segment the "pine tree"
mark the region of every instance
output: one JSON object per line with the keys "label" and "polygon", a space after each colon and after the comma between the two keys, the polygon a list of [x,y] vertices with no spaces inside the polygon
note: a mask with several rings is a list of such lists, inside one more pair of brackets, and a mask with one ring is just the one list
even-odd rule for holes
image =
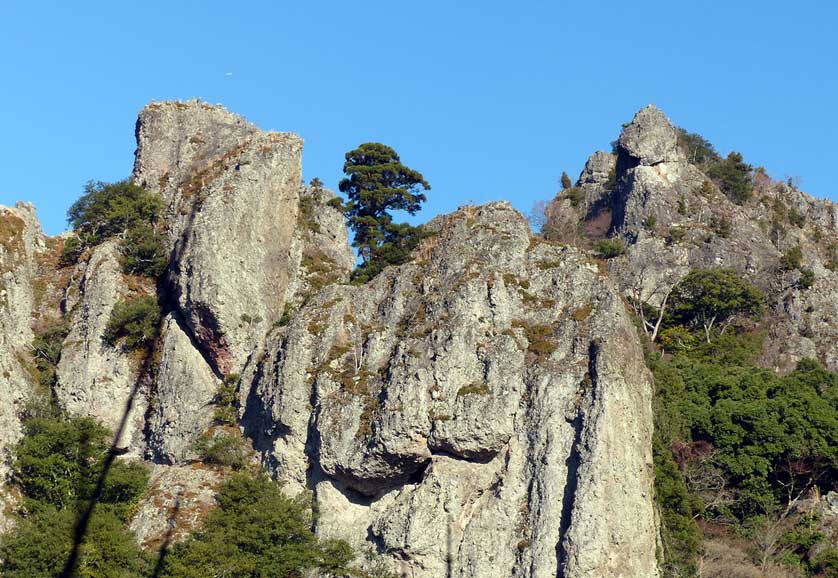
{"label": "pine tree", "polygon": [[423,236],[421,229],[405,223],[398,224],[393,222],[391,211],[398,210],[405,211],[412,215],[419,211],[426,197],[422,192],[431,188],[421,173],[403,165],[398,155],[391,147],[378,143],[365,143],[346,154],[343,170],[347,176],[339,184],[339,190],[347,195],[345,210],[347,221],[354,234],[353,246],[358,248],[362,262],[353,275],[356,281],[364,282],[372,278],[387,266],[400,264],[406,261]]}
{"label": "pine tree", "polygon": [[566,172],[562,172],[561,179],[561,184],[562,190],[566,190],[571,188],[572,184],[570,179]]}
{"label": "pine tree", "polygon": [[566,172],[562,171],[562,190],[565,191],[574,185],[570,181],[570,177],[566,175],[568,174]]}

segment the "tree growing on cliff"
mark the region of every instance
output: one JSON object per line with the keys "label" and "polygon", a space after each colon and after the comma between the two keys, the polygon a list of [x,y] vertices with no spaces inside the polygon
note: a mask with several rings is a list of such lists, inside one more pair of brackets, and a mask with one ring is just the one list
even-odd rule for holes
{"label": "tree growing on cliff", "polygon": [[115,183],[87,182],[84,194],[68,209],[68,221],[79,236],[66,240],[61,257],[61,264],[65,266],[74,264],[86,249],[99,244],[109,238],[116,237],[121,238],[122,262],[123,272],[156,278],[160,276],[168,263],[168,256],[157,224],[163,209],[163,202],[161,198],[126,179]]}
{"label": "tree growing on cliff", "polygon": [[419,211],[426,198],[422,191],[429,190],[430,186],[420,173],[403,165],[398,155],[391,147],[378,143],[365,143],[346,154],[343,170],[347,177],[339,182],[339,190],[347,195],[347,202],[344,209],[348,223],[354,234],[353,246],[358,249],[362,262],[353,275],[357,281],[363,282],[375,277],[385,266],[401,264],[406,261],[423,236],[421,229],[405,223],[393,223],[392,211],[405,211],[412,215]]}
{"label": "tree growing on cliff", "polygon": [[689,161],[698,165],[703,165],[707,163],[716,162],[722,160],[713,146],[709,141],[699,134],[689,132],[682,128],[678,128],[677,143],[684,153]]}
{"label": "tree growing on cliff", "polygon": [[[148,471],[144,465],[120,460],[109,462],[111,432],[90,417],[34,417],[25,424],[24,437],[14,448],[13,479],[23,498],[21,513],[16,519],[15,530],[0,536],[0,574],[6,578],[54,578],[59,575],[75,544],[81,553],[68,575],[90,578],[140,578],[148,576],[148,561],[124,525],[148,485]],[[76,534],[81,512],[92,502],[96,503],[84,533],[80,536]]]}
{"label": "tree growing on cliff", "polygon": [[739,315],[757,316],[762,312],[764,304],[764,296],[759,290],[737,275],[735,271],[728,269],[703,269],[690,272],[676,287],[671,296],[673,315],[678,322],[684,325],[703,329],[707,343],[711,342],[712,333],[715,328],[721,327],[720,334]]}
{"label": "tree growing on cliff", "polygon": [[706,168],[705,172],[733,202],[742,205],[750,198],[752,191],[752,167],[743,161],[742,155],[737,152],[731,152],[724,160],[713,162]]}
{"label": "tree growing on cliff", "polygon": [[562,190],[566,190],[571,188],[572,187],[572,183],[569,177],[566,172],[562,172],[561,179],[560,179]]}
{"label": "tree growing on cliff", "polygon": [[113,183],[88,182],[85,188],[85,193],[68,209],[68,220],[72,227],[79,232],[81,238],[85,244],[94,245],[112,236],[124,235],[131,229],[140,225],[153,225],[163,209],[163,202],[159,197],[134,184],[129,179]]}

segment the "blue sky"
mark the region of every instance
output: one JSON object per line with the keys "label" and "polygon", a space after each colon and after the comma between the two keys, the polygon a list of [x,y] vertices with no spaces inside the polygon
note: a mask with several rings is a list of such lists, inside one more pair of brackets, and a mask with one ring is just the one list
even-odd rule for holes
{"label": "blue sky", "polygon": [[765,166],[774,177],[800,176],[804,191],[838,200],[834,174],[838,125],[838,49],[835,38],[838,4],[830,1],[551,1],[314,1],[301,2],[129,1],[53,2],[2,0],[0,4],[0,205],[26,199],[36,203],[47,233],[65,229],[65,212],[89,178],[108,181],[129,176],[133,159],[136,112],[150,100],[200,97],[211,103],[219,102],[263,128],[298,132],[306,141],[303,161],[306,180],[317,176],[333,189],[340,178],[344,152],[365,141],[380,141],[395,147],[405,163],[423,173],[432,186],[421,221],[465,203],[505,199],[527,212],[535,200],[553,197],[562,169],[575,178],[591,151],[605,149],[639,108],[653,101],[677,124],[706,136],[721,151],[740,150],[751,164]]}

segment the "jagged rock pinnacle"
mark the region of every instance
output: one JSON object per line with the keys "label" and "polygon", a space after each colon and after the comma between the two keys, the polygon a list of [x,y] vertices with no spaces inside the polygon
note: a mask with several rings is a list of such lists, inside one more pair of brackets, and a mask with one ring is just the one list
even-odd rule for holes
{"label": "jagged rock pinnacle", "polygon": [[684,156],[677,146],[677,132],[675,128],[662,111],[650,104],[638,112],[633,119],[624,129],[619,139],[619,145],[627,153],[638,160],[641,165],[652,165],[664,162],[684,161]]}

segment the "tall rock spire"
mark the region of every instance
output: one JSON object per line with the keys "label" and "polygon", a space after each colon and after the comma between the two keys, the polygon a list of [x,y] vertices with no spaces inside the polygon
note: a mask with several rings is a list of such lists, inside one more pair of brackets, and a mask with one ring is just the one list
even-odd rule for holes
{"label": "tall rock spire", "polygon": [[679,148],[677,141],[677,131],[662,111],[650,104],[638,112],[633,119],[624,129],[619,138],[619,146],[630,156],[638,160],[641,165],[653,165],[664,162],[673,162],[686,160],[683,153]]}

